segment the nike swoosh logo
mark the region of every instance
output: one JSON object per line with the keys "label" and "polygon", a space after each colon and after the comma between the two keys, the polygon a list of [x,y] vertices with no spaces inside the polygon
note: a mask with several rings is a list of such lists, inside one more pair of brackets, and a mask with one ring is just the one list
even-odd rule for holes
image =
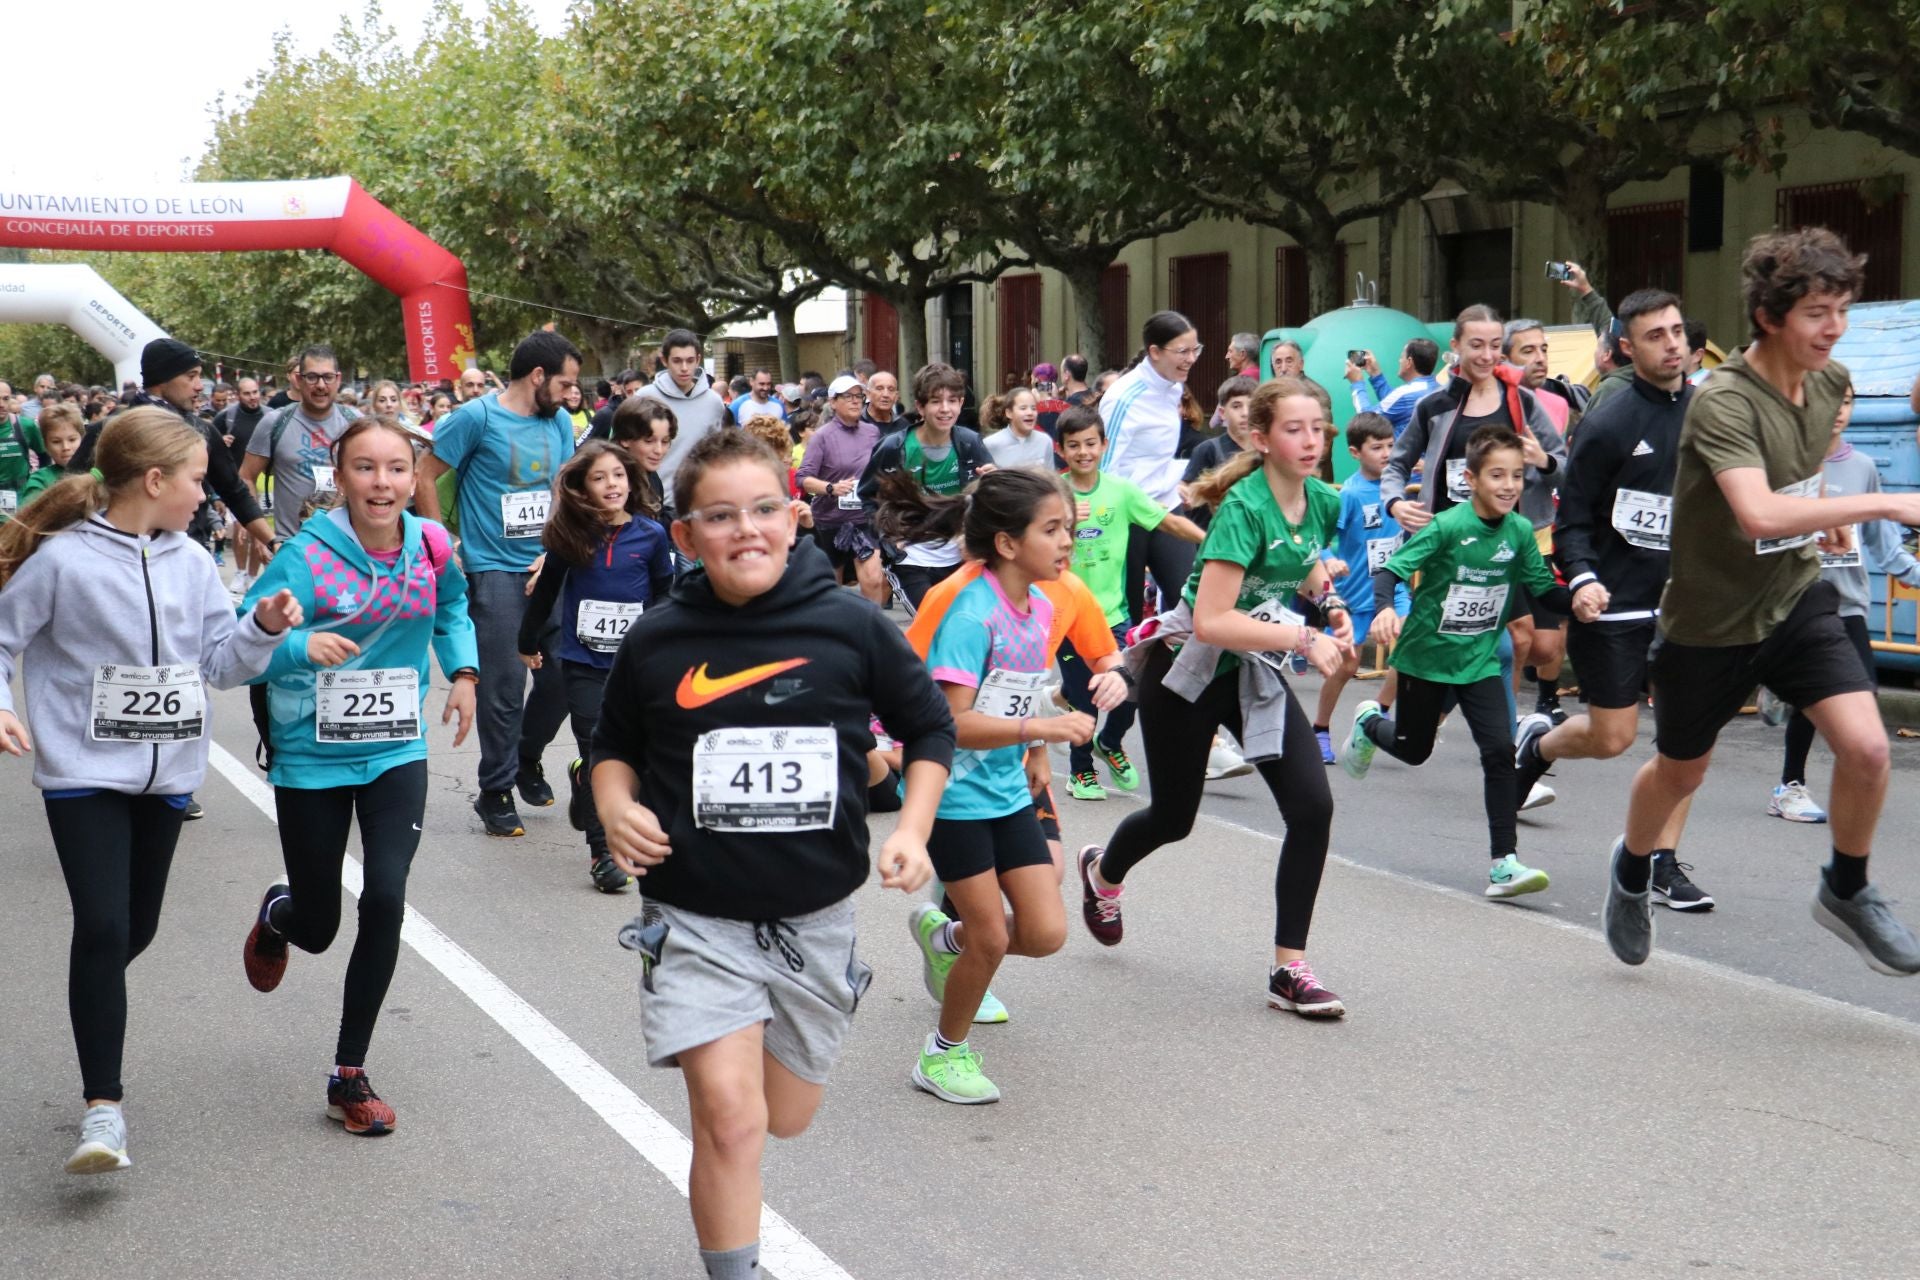
{"label": "nike swoosh logo", "polygon": [[422,830],[421,824],[416,823],[412,825],[412,829],[417,832]]}
{"label": "nike swoosh logo", "polygon": [[809,662],[804,657],[751,667],[729,676],[709,678],[707,664],[703,663],[684,674],[676,690],[676,702],[684,709],[696,709]]}
{"label": "nike swoosh logo", "polygon": [[777,705],[793,698],[803,696],[811,691],[807,689],[800,689],[786,693],[769,693],[764,700],[768,706]]}

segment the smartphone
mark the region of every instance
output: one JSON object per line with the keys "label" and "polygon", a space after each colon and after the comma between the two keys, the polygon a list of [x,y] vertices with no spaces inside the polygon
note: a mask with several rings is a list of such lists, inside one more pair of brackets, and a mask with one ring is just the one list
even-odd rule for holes
{"label": "smartphone", "polygon": [[1355,367],[1363,369],[1367,366],[1368,351],[1362,350],[1350,350],[1347,354],[1347,358]]}
{"label": "smartphone", "polygon": [[1563,282],[1571,280],[1572,276],[1569,263],[1549,261],[1545,264],[1547,279]]}

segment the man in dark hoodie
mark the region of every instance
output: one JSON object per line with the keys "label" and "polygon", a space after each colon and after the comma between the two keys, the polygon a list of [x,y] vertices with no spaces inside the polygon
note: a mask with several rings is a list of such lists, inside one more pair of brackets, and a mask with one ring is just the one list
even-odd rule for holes
{"label": "man in dark hoodie", "polygon": [[703,366],[703,345],[699,336],[684,328],[669,331],[661,343],[662,368],[653,381],[637,394],[666,403],[677,419],[677,433],[658,473],[664,485],[671,491],[677,467],[700,439],[726,426],[726,403],[714,389],[712,379]]}
{"label": "man in dark hoodie", "polygon": [[[149,404],[171,410],[206,438],[208,446],[207,488],[262,545],[272,544],[275,534],[249,487],[242,480],[230,450],[215,433],[212,424],[197,416],[202,386],[200,354],[192,346],[172,338],[159,338],[148,343],[141,356],[143,390],[123,400],[122,409]],[[67,467],[70,472],[83,473],[92,467],[92,454],[104,420],[89,427],[79,449]],[[204,532],[212,527],[204,517],[211,506],[207,503],[190,531],[205,546]]]}

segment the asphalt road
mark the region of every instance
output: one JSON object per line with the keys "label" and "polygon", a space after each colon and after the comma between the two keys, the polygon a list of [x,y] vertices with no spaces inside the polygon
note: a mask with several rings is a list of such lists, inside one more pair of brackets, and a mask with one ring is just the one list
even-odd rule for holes
{"label": "asphalt road", "polygon": [[[1749,719],[1728,731],[1683,854],[1721,906],[1699,918],[1660,914],[1659,954],[1637,971],[1616,964],[1595,932],[1604,864],[1645,739],[1624,762],[1563,766],[1558,804],[1523,817],[1522,854],[1554,877],[1551,890],[1519,903],[1487,903],[1477,767],[1462,725],[1419,771],[1382,759],[1364,785],[1336,774],[1335,852],[1316,914],[1313,961],[1352,1012],[1341,1024],[1310,1024],[1263,1006],[1278,817],[1254,777],[1216,785],[1191,840],[1157,854],[1129,877],[1126,942],[1106,951],[1076,926],[1059,956],[1010,963],[995,984],[1014,1020],[975,1037],[1006,1099],[996,1107],[954,1108],[910,1087],[906,1073],[932,1020],[899,894],[861,891],[862,950],[877,974],[814,1130],[768,1151],[764,1195],[784,1223],[766,1268],[781,1278],[987,1277],[1908,1275],[1920,1273],[1913,1166],[1920,1149],[1920,986],[1874,975],[1806,915],[1824,835],[1764,815],[1780,738]],[[698,1275],[690,1222],[671,1174],[684,1166],[685,1098],[678,1076],[644,1066],[632,957],[613,942],[638,900],[597,895],[560,809],[530,815],[527,839],[486,840],[469,810],[475,752],[452,750],[437,725],[426,839],[413,874],[408,941],[368,1065],[401,1126],[387,1139],[351,1140],[322,1116],[351,920],[328,955],[296,955],[281,990],[263,997],[246,986],[238,954],[260,892],[279,868],[241,695],[217,695],[214,735],[231,758],[200,793],[209,817],[186,829],[158,942],[132,969],[127,1084],[134,1170],[98,1179],[64,1175],[81,1108],[63,995],[69,906],[25,766],[0,765],[7,891],[0,899],[5,1088],[0,1098],[0,1277],[665,1277]],[[1894,898],[1917,902],[1915,744],[1899,740],[1877,876]],[[1064,804],[1068,846],[1101,841],[1137,799]]]}

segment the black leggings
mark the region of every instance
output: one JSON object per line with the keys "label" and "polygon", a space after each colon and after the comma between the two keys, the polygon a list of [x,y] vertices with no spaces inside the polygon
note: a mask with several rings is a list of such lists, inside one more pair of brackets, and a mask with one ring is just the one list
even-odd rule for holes
{"label": "black leggings", "polygon": [[68,1001],[86,1100],[122,1101],[121,1071],[127,1016],[126,968],[152,941],[157,931],[169,870],[185,813],[161,797],[102,791],[88,796],[44,801],[51,833],[72,902],[74,926],[70,949]]}
{"label": "black leggings", "polygon": [[[1209,750],[1217,728],[1224,727],[1238,736],[1242,727],[1237,670],[1214,679],[1193,703],[1166,689],[1162,682],[1172,663],[1173,653],[1162,645],[1152,650],[1138,685],[1139,721],[1152,791],[1150,806],[1129,815],[1116,830],[1102,858],[1099,872],[1110,883],[1119,884],[1132,868],[1158,848],[1187,838],[1199,811]],[[1304,950],[1329,844],[1334,803],[1311,722],[1288,690],[1282,757],[1258,762],[1255,766],[1276,802],[1287,829],[1275,874],[1275,946]]]}
{"label": "black leggings", "polygon": [[1125,588],[1129,617],[1135,620],[1144,620],[1145,573],[1151,573],[1159,593],[1161,610],[1169,608],[1179,597],[1191,572],[1198,546],[1175,537],[1164,529],[1145,531],[1135,527],[1129,536]]}
{"label": "black leggings", "polygon": [[427,786],[427,764],[424,758],[393,767],[364,785],[311,790],[276,787],[275,800],[291,901],[274,915],[273,924],[293,945],[314,954],[326,951],[339,930],[341,911],[341,872],[351,825],[357,812],[361,834],[364,872],[359,904],[359,927],[346,972],[342,1018],[336,1052],[336,1065],[363,1068],[376,1020],[397,963],[408,873],[420,840]]}
{"label": "black leggings", "polygon": [[917,611],[924,598],[932,588],[957,570],[959,565],[935,567],[915,565],[902,562],[893,566],[894,573],[909,604]]}
{"label": "black leggings", "polygon": [[[564,685],[569,716],[579,758],[590,764],[592,759],[592,741],[609,672],[590,665],[563,659]],[[586,835],[590,856],[596,859],[609,854],[605,834],[594,804],[589,776],[582,800],[587,824]]]}
{"label": "black leggings", "polygon": [[[1813,722],[1797,707],[1786,725],[1784,762],[1781,780],[1783,785],[1798,782],[1805,783],[1809,751],[1816,733]],[[1840,620],[1848,636],[1859,652],[1867,675],[1877,680],[1876,664],[1869,631],[1864,617],[1843,616]]]}
{"label": "black leggings", "polygon": [[1481,757],[1484,803],[1489,829],[1491,858],[1497,860],[1517,851],[1516,809],[1517,805],[1514,748],[1508,733],[1511,717],[1505,680],[1496,675],[1463,685],[1437,682],[1399,672],[1396,716],[1371,719],[1367,726],[1368,735],[1381,750],[1409,765],[1422,765],[1431,755],[1441,717],[1457,704],[1467,722]]}

